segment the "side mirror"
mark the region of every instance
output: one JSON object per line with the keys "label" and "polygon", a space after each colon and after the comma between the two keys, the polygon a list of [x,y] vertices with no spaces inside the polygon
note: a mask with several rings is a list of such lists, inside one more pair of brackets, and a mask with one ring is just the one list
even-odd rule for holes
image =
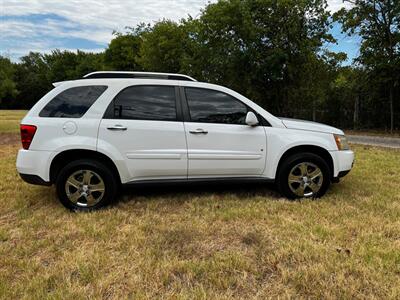
{"label": "side mirror", "polygon": [[250,126],[255,126],[259,124],[259,122],[256,115],[253,112],[249,111],[246,116],[245,123]]}

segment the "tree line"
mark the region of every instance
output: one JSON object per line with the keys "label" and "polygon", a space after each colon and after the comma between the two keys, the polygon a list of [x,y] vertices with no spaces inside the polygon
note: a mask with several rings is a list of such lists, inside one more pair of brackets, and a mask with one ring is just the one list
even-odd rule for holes
{"label": "tree line", "polygon": [[[377,128],[392,130],[400,127],[400,0],[352,0],[349,8],[330,14],[325,0],[221,0],[214,4],[208,4],[197,18],[188,17],[179,21],[162,20],[152,25],[142,24],[135,27],[127,27],[125,32],[117,32],[103,53],[91,53],[54,50],[50,54],[31,52],[15,63],[4,57],[0,57],[0,108],[29,108],[51,89],[54,82],[79,78],[90,72],[100,70],[127,70],[178,73],[187,74],[199,80],[223,85],[233,89],[253,100],[275,115],[315,120],[346,128]],[[362,39],[359,54],[351,66],[345,66],[346,54],[329,52],[327,45],[336,42],[330,31],[335,21],[340,23],[344,32]]]}

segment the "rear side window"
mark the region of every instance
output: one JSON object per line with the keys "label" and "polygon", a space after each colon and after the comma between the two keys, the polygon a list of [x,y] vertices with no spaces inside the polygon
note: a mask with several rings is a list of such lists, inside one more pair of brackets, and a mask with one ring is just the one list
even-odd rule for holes
{"label": "rear side window", "polygon": [[193,122],[213,123],[232,124],[237,124],[244,125],[246,116],[248,110],[247,106],[235,98],[223,92],[201,88],[185,88],[185,92],[189,109],[191,120]]}
{"label": "rear side window", "polygon": [[125,89],[118,94],[114,99],[106,113],[106,118],[112,118],[142,120],[177,121],[176,104],[175,87],[171,86],[160,86],[144,85],[142,86],[132,86]]}
{"label": "rear side window", "polygon": [[75,87],[65,90],[53,98],[42,110],[39,114],[40,117],[48,117],[71,118],[79,118],[83,116],[92,105],[100,96],[107,88],[107,86],[78,86],[80,87]]}

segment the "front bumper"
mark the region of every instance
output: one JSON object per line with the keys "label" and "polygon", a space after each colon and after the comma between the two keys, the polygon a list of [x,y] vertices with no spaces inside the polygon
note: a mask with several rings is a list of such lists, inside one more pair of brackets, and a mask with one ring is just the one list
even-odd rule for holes
{"label": "front bumper", "polygon": [[351,170],[354,164],[354,152],[350,150],[345,150],[341,151],[332,151],[331,154],[333,158],[334,166],[333,182],[339,182],[339,178],[341,178],[347,175]]}

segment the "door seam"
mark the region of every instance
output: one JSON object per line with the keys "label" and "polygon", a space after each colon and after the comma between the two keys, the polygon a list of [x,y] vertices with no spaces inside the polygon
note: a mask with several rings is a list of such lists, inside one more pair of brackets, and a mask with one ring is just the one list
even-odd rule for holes
{"label": "door seam", "polygon": [[186,129],[185,122],[182,122],[184,128],[184,132],[186,147],[186,158],[187,162],[186,175],[186,179],[188,179],[189,167],[189,163],[188,146],[187,133]]}

